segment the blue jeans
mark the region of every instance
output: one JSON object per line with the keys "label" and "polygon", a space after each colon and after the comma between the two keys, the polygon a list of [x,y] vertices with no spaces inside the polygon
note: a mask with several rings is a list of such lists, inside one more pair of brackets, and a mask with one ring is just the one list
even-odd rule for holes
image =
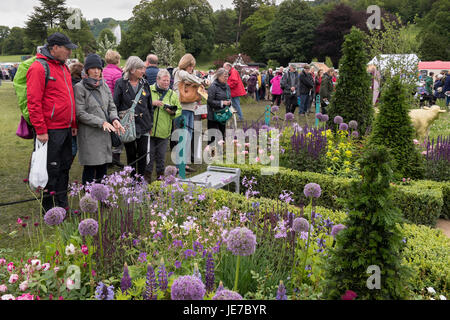
{"label": "blue jeans", "polygon": [[233,97],[231,98],[232,102],[232,105],[236,110],[238,114],[239,118],[239,120],[243,120],[243,116],[242,111],[240,105],[240,97]]}
{"label": "blue jeans", "polygon": [[307,94],[303,95],[300,95],[300,100],[299,113],[302,114],[306,113],[309,105],[309,95]]}
{"label": "blue jeans", "polygon": [[[191,155],[191,140],[193,135],[194,121],[194,111],[182,110],[182,115],[179,117],[175,119],[176,128],[182,128],[181,123],[182,119],[184,119],[185,128],[187,129],[189,134],[188,134],[185,145],[186,147],[183,153],[183,158],[184,156],[185,163],[191,163],[191,159],[189,158],[188,160],[187,155]],[[179,156],[180,155],[177,155],[177,160]],[[180,163],[180,160],[176,162]],[[178,163],[176,167],[179,167]]]}

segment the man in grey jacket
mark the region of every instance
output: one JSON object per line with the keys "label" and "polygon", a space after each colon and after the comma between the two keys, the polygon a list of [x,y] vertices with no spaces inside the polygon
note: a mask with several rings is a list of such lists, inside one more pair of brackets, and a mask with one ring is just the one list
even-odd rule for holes
{"label": "man in grey jacket", "polygon": [[280,83],[282,88],[285,99],[286,109],[286,113],[294,113],[295,109],[297,106],[297,89],[299,85],[299,77],[297,72],[295,66],[291,64],[288,71],[283,76]]}

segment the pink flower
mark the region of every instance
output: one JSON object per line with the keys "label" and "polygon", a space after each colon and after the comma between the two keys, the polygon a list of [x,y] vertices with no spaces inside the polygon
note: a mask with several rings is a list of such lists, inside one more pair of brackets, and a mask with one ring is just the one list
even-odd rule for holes
{"label": "pink flower", "polygon": [[19,288],[21,291],[26,291],[28,288],[28,281],[23,281],[25,282],[20,283]]}
{"label": "pink flower", "polygon": [[258,158],[257,156],[255,159],[256,162],[259,162],[260,160],[259,156]]}
{"label": "pink flower", "polygon": [[29,293],[26,293],[21,296],[16,298],[16,300],[34,300],[34,296]]}
{"label": "pink flower", "polygon": [[96,275],[96,274],[95,270],[92,270],[92,276],[95,277]]}
{"label": "pink flower", "polygon": [[17,220],[17,224],[21,225],[23,222],[21,218],[18,218]]}
{"label": "pink flower", "polygon": [[0,266],[7,264],[6,263],[6,259],[2,258],[0,258]]}
{"label": "pink flower", "polygon": [[59,296],[58,300],[63,300],[65,299],[61,296]]}
{"label": "pink flower", "polygon": [[20,277],[16,274],[11,274],[11,275],[8,282],[12,284],[16,282],[17,282],[17,281],[19,278]]}
{"label": "pink flower", "polygon": [[1,286],[0,284],[0,292],[4,293],[5,292],[9,289],[8,288],[6,285],[2,284]]}
{"label": "pink flower", "polygon": [[41,261],[38,259],[33,259],[35,260],[31,260],[31,264],[33,268],[34,267],[36,270],[40,270],[42,268]]}
{"label": "pink flower", "polygon": [[421,151],[423,152],[420,154],[425,155],[427,154],[427,151]]}
{"label": "pink flower", "polygon": [[66,283],[67,290],[68,289],[70,290],[74,288],[75,282],[75,281],[69,278],[67,278]]}
{"label": "pink flower", "polygon": [[42,271],[46,271],[50,269],[50,263],[44,263],[42,266],[42,270],[41,268]]}
{"label": "pink flower", "polygon": [[81,248],[82,253],[86,255],[88,255],[89,251],[88,252],[88,247],[86,245],[82,245]]}
{"label": "pink flower", "polygon": [[264,152],[264,150],[263,149],[259,149],[259,154],[261,154],[261,156]]}
{"label": "pink flower", "polygon": [[226,142],[224,140],[220,140],[218,143],[220,145],[222,145]]}
{"label": "pink flower", "polygon": [[273,161],[275,157],[273,155],[269,155],[271,156],[269,157],[271,161]]}
{"label": "pink flower", "polygon": [[357,295],[354,291],[350,290],[347,290],[343,296],[340,298],[343,300],[354,300],[357,296]]}
{"label": "pink flower", "polygon": [[8,263],[7,268],[8,271],[11,272],[15,269],[13,262],[9,262],[11,263]]}
{"label": "pink flower", "polygon": [[406,182],[406,179],[404,178],[401,180],[404,182]]}
{"label": "pink flower", "polygon": [[413,143],[416,145],[420,144],[418,143],[420,142],[416,139],[413,139]]}

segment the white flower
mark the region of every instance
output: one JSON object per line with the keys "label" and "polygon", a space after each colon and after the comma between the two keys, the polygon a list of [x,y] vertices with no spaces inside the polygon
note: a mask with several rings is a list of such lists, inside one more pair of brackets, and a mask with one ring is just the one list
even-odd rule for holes
{"label": "white flower", "polygon": [[23,281],[25,282],[20,283],[19,288],[21,291],[24,291],[28,289],[28,281]]}
{"label": "white flower", "polygon": [[65,252],[67,256],[75,254],[75,246],[73,244],[69,244],[71,245],[66,246]]}
{"label": "white flower", "polygon": [[10,294],[6,294],[6,295],[1,296],[1,300],[15,300],[15,297],[14,296]]}
{"label": "white flower", "polygon": [[433,289],[435,288],[429,287],[427,289],[430,294],[434,294],[437,292]]}
{"label": "white flower", "polygon": [[42,265],[42,271],[46,271],[50,269],[50,263],[46,263]]}
{"label": "white flower", "polygon": [[434,298],[430,298],[430,300],[436,300]]}
{"label": "white flower", "polygon": [[9,278],[8,282],[12,284],[16,282],[17,282],[17,281],[19,277],[17,274],[11,274],[10,278]]}
{"label": "white flower", "polygon": [[31,260],[31,264],[34,268],[35,267],[36,270],[40,270],[41,268],[41,261],[38,259],[33,259],[35,260]]}
{"label": "white flower", "polygon": [[440,297],[440,300],[447,300],[445,296],[442,295],[438,296]]}
{"label": "white flower", "polygon": [[75,281],[69,278],[67,278],[66,285],[67,289],[71,290],[72,289],[74,288],[75,282]]}

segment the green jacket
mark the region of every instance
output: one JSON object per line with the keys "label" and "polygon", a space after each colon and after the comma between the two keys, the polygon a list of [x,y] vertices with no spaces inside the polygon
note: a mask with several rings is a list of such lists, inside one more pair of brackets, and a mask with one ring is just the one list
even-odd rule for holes
{"label": "green jacket", "polygon": [[[182,108],[177,94],[173,90],[169,89],[169,90],[162,100],[164,104],[172,106],[177,106],[177,110],[175,115],[171,115],[162,107],[154,107],[153,126],[152,130],[151,137],[155,137],[165,139],[170,137],[172,128],[172,120],[182,115]],[[160,101],[162,96],[156,89],[156,83],[150,86],[152,98],[152,101]]]}
{"label": "green jacket", "polygon": [[432,93],[433,82],[433,78],[429,76],[427,76],[425,82],[425,89],[427,90],[428,94],[432,94],[433,92]]}

